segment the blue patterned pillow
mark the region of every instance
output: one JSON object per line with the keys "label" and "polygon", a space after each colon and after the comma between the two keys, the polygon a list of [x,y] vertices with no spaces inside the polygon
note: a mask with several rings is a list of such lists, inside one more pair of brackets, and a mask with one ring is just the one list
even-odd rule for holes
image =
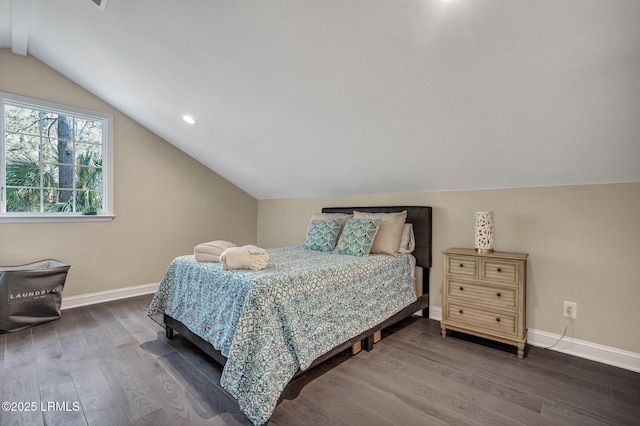
{"label": "blue patterned pillow", "polygon": [[326,220],[311,220],[309,224],[305,240],[303,244],[303,248],[311,250],[326,251],[331,251],[334,249],[341,225],[341,219],[328,219]]}
{"label": "blue patterned pillow", "polygon": [[383,219],[349,219],[346,223],[337,245],[334,251],[335,253],[359,256],[365,256],[369,254],[375,237],[378,231],[380,223]]}

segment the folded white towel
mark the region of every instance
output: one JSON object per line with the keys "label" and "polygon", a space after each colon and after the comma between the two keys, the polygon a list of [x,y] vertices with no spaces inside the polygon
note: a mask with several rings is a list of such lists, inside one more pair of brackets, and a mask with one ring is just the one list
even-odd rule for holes
{"label": "folded white towel", "polygon": [[248,245],[240,247],[232,247],[225,250],[220,256],[220,261],[225,269],[231,270],[236,269],[243,269],[260,270],[266,268],[269,257],[267,251],[254,245]]}
{"label": "folded white towel", "polygon": [[213,241],[199,244],[194,247],[194,254],[200,253],[218,256],[220,256],[224,250],[228,248],[235,247],[235,244],[227,241],[221,240],[217,240]]}
{"label": "folded white towel", "polygon": [[220,256],[203,253],[199,253],[198,252],[194,253],[196,261],[203,262],[220,262]]}

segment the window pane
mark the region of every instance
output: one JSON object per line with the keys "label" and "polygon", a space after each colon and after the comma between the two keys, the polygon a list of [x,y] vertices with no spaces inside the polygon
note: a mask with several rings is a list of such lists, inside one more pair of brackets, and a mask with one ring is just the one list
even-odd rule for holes
{"label": "window pane", "polygon": [[40,212],[40,189],[22,188],[7,188],[6,211],[9,212],[27,212],[31,213],[36,212]]}
{"label": "window pane", "polygon": [[76,141],[83,142],[87,142],[97,144],[101,144],[103,139],[103,123],[100,121],[82,119],[78,118],[76,121],[76,130],[75,137]]}
{"label": "window pane", "polygon": [[57,139],[43,138],[42,143],[42,161],[49,163],[58,163],[58,144]]}
{"label": "window pane", "polygon": [[44,205],[44,212],[73,212],[73,190],[65,190],[49,189],[43,191]]}
{"label": "window pane", "polygon": [[77,164],[84,165],[101,166],[102,149],[101,145],[94,144],[80,143],[76,143],[75,147],[76,161]]}
{"label": "window pane", "polygon": [[38,163],[17,161],[9,161],[8,158],[6,166],[6,184],[9,186],[36,187],[40,187],[40,169]]}
{"label": "window pane", "polygon": [[76,192],[76,212],[98,212],[102,211],[102,197],[101,192],[80,190]]}
{"label": "window pane", "polygon": [[59,170],[58,165],[54,164],[44,164],[42,168],[42,186],[45,188],[57,188],[59,185]]}
{"label": "window pane", "polygon": [[38,113],[34,110],[8,105],[5,106],[5,130],[11,133],[37,135],[40,135],[40,125]]}
{"label": "window pane", "polygon": [[101,190],[102,186],[102,169],[93,167],[88,167],[78,166],[76,169],[76,188],[80,189]]}
{"label": "window pane", "polygon": [[56,137],[58,133],[58,115],[53,113],[40,112],[39,117],[39,123],[41,127],[41,135],[51,138]]}
{"label": "window pane", "polygon": [[44,189],[43,192],[43,203],[44,211],[50,211],[54,210],[50,207],[58,201],[58,191],[53,189]]}
{"label": "window pane", "polygon": [[40,139],[39,137],[11,134],[6,134],[5,143],[6,143],[5,152],[8,159],[36,162],[39,161],[39,149]]}
{"label": "window pane", "polygon": [[14,188],[7,188],[6,193],[6,211],[8,212],[12,212],[21,211],[23,210],[16,206],[16,204],[19,200],[19,198],[17,194],[17,190]]}

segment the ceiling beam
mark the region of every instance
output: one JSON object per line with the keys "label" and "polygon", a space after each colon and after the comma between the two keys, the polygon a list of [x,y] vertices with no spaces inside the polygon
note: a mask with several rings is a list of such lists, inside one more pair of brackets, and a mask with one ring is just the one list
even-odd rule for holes
{"label": "ceiling beam", "polygon": [[30,30],[31,16],[31,10],[32,0],[11,0],[11,51],[15,54],[26,56],[28,52],[28,46]]}

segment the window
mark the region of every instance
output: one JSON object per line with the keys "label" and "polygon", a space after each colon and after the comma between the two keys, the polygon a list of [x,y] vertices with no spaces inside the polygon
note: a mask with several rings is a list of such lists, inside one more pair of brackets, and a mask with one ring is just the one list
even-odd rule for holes
{"label": "window", "polygon": [[0,177],[1,193],[0,222],[97,220],[109,220],[113,217],[112,204],[112,137],[113,119],[111,115],[86,110],[6,93],[0,91],[0,105],[2,114],[0,120],[2,131],[0,138]]}

